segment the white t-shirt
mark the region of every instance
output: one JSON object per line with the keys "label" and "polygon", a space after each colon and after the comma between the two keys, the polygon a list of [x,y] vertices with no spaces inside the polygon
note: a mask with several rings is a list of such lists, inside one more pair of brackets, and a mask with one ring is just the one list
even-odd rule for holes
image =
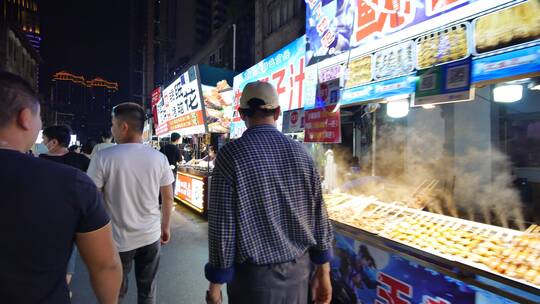
{"label": "white t-shirt", "polygon": [[97,152],[107,148],[115,146],[117,144],[111,143],[100,143],[95,145],[91,153],[91,154],[90,158],[93,159],[97,153]]}
{"label": "white t-shirt", "polygon": [[91,162],[87,173],[98,187],[103,189],[106,207],[111,217],[113,225],[113,237],[120,252],[130,251],[156,242],[161,237],[161,215],[159,207],[158,198],[160,187],[173,184],[174,178],[166,156],[146,145],[135,143],[128,144],[121,144],[99,151]]}

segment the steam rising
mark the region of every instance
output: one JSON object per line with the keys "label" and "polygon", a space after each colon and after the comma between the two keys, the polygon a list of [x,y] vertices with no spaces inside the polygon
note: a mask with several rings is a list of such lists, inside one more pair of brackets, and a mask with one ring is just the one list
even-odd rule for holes
{"label": "steam rising", "polygon": [[[519,194],[512,184],[513,180],[510,161],[507,156],[489,144],[460,151],[447,148],[455,142],[446,143],[444,134],[435,134],[404,126],[379,128],[378,133],[376,164],[376,175],[384,177],[384,186],[376,183],[367,183],[352,192],[375,196],[384,201],[419,202],[429,211],[505,227],[514,227],[524,231],[525,226],[521,208],[521,203]],[[345,151],[335,150],[334,157],[342,172],[346,172],[349,165],[346,160],[350,158]],[[363,175],[369,175],[371,168],[370,162],[371,154],[361,160]],[[349,178],[345,177],[342,182],[347,182]]]}

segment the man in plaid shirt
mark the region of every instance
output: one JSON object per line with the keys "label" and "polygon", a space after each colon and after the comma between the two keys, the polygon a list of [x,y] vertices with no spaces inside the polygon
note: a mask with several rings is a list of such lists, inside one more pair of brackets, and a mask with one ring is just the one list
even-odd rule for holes
{"label": "man in plaid shirt", "polygon": [[[217,157],[211,183],[208,214],[209,226],[209,262],[205,268],[206,278],[211,282],[207,297],[207,303],[221,303],[221,284],[226,283],[230,303],[308,303],[308,293],[310,280],[314,300],[318,303],[330,303],[331,295],[329,264],[333,234],[322,197],[319,176],[312,159],[302,145],[288,138],[276,129],[275,123],[281,114],[277,92],[271,84],[264,82],[255,82],[247,84],[240,100],[240,114],[248,128],[241,138],[223,147]],[[310,279],[311,263],[315,264],[315,275]]]}

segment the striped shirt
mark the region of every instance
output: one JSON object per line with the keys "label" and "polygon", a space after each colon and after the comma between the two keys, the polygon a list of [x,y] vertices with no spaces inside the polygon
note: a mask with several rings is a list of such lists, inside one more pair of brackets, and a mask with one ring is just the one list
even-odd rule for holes
{"label": "striped shirt", "polygon": [[330,260],[333,235],[331,226],[323,200],[319,176],[312,159],[302,145],[288,138],[271,125],[262,125],[248,129],[241,138],[223,147],[218,154],[211,180],[208,212],[209,234],[209,262],[204,269],[208,280],[214,283],[223,283],[230,282],[234,276],[234,264],[247,263],[258,265],[274,264],[292,261],[309,251],[311,259],[315,264],[323,264]]}

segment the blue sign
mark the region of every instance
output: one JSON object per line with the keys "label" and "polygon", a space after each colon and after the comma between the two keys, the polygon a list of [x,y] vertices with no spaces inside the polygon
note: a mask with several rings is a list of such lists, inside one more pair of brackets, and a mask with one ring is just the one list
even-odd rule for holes
{"label": "blue sign", "polygon": [[[234,77],[233,85],[234,95],[235,115],[231,124],[231,138],[236,138],[240,137],[246,128],[245,124],[240,118],[238,114],[238,110],[241,93],[247,83],[257,81],[262,81],[271,83],[276,89],[278,94],[281,110],[285,111],[303,108],[303,84],[305,76],[305,37],[302,36],[270,56],[238,75]],[[278,128],[281,128],[281,119],[278,122]]]}
{"label": "blue sign", "polygon": [[382,99],[393,96],[407,94],[411,94],[415,92],[417,77],[411,75],[374,83],[344,90],[342,95],[341,106],[372,100]]}
{"label": "blue sign", "polygon": [[475,83],[516,76],[538,72],[540,72],[540,45],[532,47],[502,54],[473,60],[472,82]]}
{"label": "blue sign", "polygon": [[[334,294],[338,294],[340,303],[397,303],[444,304],[518,304],[513,301],[451,277],[419,264],[398,254],[393,253],[341,234],[339,230],[335,230],[334,257],[330,264]],[[508,286],[497,286],[497,287],[531,300],[533,302],[538,300],[538,296],[533,296],[524,292],[513,290]],[[493,286],[493,282],[483,282]]]}

